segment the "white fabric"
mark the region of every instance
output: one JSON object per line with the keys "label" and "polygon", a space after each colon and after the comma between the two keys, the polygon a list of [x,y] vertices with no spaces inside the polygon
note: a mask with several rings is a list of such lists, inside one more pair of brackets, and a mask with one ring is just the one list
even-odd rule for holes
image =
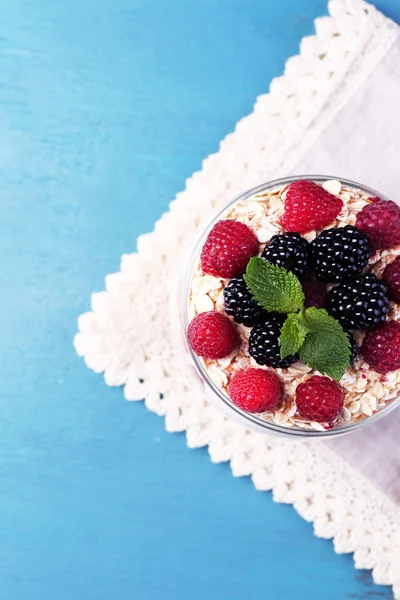
{"label": "white fabric", "polygon": [[[138,238],[138,253],[122,256],[121,272],[106,276],[106,291],[92,296],[92,311],[79,317],[75,346],[89,368],[104,374],[107,385],[123,385],[127,400],[145,399],[146,407],[165,417],[166,428],[170,431],[186,430],[188,446],[193,447],[208,445],[211,461],[230,461],[233,476],[250,475],[257,489],[272,490],[276,501],[292,503],[304,518],[314,522],[316,536],[333,538],[336,552],[354,552],[356,568],[371,568],[376,583],[392,584],[400,599],[400,521],[395,486],[390,487],[386,479],[377,481],[376,472],[352,458],[352,448],[315,442],[293,442],[252,432],[229,420],[205,402],[201,390],[193,382],[173,342],[178,324],[171,318],[169,299],[174,303],[177,286],[171,285],[187,244],[192,243],[215,209],[242,190],[272,178],[303,170],[324,171],[374,184],[388,194],[396,191],[395,178],[399,176],[394,165],[389,168],[381,153],[387,150],[384,143],[379,146],[379,156],[363,142],[358,145],[358,136],[364,134],[360,111],[373,109],[380,97],[371,81],[378,81],[396,92],[390,73],[390,57],[399,41],[399,28],[362,0],[333,0],[328,4],[331,16],[316,20],[317,35],[302,40],[300,55],[289,60],[283,77],[272,81],[270,93],[259,97],[252,114],[242,119],[222,143],[219,152],[204,160],[202,171],[186,181],[186,189],[170,204],[170,210],[156,223],[154,232]],[[366,130],[374,130],[373,143],[382,139],[377,128],[395,143],[390,153],[394,155],[398,140],[392,140],[397,116],[395,105],[386,119],[375,119],[374,113],[367,112]],[[369,103],[362,89],[374,92]],[[355,138],[347,147],[345,140],[353,132]],[[375,173],[375,160],[379,160],[379,173]],[[369,168],[364,168],[361,151]],[[391,108],[385,103],[384,113]]]}
{"label": "white fabric", "polygon": [[[378,190],[388,197],[400,201],[400,35],[373,72],[336,116],[295,167],[293,173],[327,173],[356,180]],[[333,448],[365,474],[400,505],[400,410],[396,410],[393,414],[365,430],[331,443]]]}
{"label": "white fabric", "polygon": [[333,120],[300,160],[293,169],[293,173],[327,173],[358,181],[379,191],[387,197],[400,203],[400,34],[377,67],[354,94],[351,99],[338,113]]}

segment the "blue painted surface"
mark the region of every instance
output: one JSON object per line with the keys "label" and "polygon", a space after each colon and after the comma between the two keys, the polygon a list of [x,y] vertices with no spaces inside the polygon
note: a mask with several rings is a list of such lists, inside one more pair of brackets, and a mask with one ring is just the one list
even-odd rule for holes
{"label": "blue painted surface", "polygon": [[[3,0],[0,45],[0,194],[0,270],[1,274],[0,421],[0,597],[4,600],[104,600],[112,598],[143,600],[201,599],[238,600],[245,598],[292,599],[391,598],[389,589],[372,585],[370,575],[354,571],[351,557],[334,555],[331,542],[313,538],[311,525],[304,522],[291,507],[274,504],[269,493],[256,493],[249,479],[234,480],[227,465],[211,465],[206,452],[186,449],[184,436],[165,434],[162,420],[146,411],[143,405],[124,403],[120,389],[109,389],[74,354],[72,344],[77,315],[89,308],[89,293],[102,289],[104,274],[117,270],[121,253],[135,250],[136,235],[147,231],[201,161],[251,108],[256,95],[266,90],[272,77],[281,74],[286,57],[296,53],[302,36],[312,33],[312,19],[326,11],[325,0],[248,1],[228,0],[195,2],[154,0],[72,0],[67,3],[42,0]],[[375,2],[386,13],[400,21],[398,0]]]}

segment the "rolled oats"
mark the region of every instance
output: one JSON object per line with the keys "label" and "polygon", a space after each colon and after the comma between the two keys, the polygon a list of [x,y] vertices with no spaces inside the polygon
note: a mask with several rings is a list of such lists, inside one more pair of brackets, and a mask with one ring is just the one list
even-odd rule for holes
{"label": "rolled oats", "polygon": [[354,400],[356,401],[352,401],[347,407],[351,414],[356,414],[360,411],[361,407],[361,402],[358,400]]}
{"label": "rolled oats", "polygon": [[356,215],[354,214],[350,214],[346,220],[346,223],[349,225],[353,225],[353,227],[356,223]]}
{"label": "rolled oats", "polygon": [[274,235],[279,234],[280,230],[279,227],[273,225],[272,223],[261,228],[257,231],[257,237],[260,243],[264,243],[270,240],[273,236]]}
{"label": "rolled oats", "polygon": [[207,366],[207,371],[211,378],[217,385],[222,386],[220,385],[226,386],[228,383],[228,378],[224,371],[220,368],[218,368],[215,364],[211,364]]}
{"label": "rolled oats", "polygon": [[277,411],[274,415],[273,418],[273,420],[276,424],[281,425],[286,424],[286,423],[289,419],[289,415],[288,415],[285,413]]}
{"label": "rolled oats", "polygon": [[368,382],[366,378],[358,378],[357,381],[356,385],[356,389],[357,391],[361,391],[365,389],[367,385]]}
{"label": "rolled oats", "polygon": [[367,400],[363,399],[361,401],[361,409],[363,413],[364,414],[368,416],[372,416],[373,412],[371,407]]}
{"label": "rolled oats", "polygon": [[342,411],[341,416],[345,422],[349,422],[351,419],[352,414],[350,410],[348,408],[344,407],[343,407]]}
{"label": "rolled oats", "polygon": [[218,290],[222,288],[222,280],[218,278],[214,277],[210,275],[205,275],[201,276],[198,276],[194,278],[191,286],[194,293],[203,294],[207,294],[213,290]]}
{"label": "rolled oats", "polygon": [[218,365],[224,370],[228,368],[231,363],[237,353],[237,350],[234,350],[229,356],[224,358],[220,359],[217,360]]}
{"label": "rolled oats", "polygon": [[376,409],[377,402],[376,398],[373,394],[369,393],[366,393],[363,398],[369,405],[372,411],[375,411]]}
{"label": "rolled oats", "polygon": [[313,429],[324,432],[325,431],[325,427],[319,423],[314,421],[310,422],[310,423]]}
{"label": "rolled oats", "polygon": [[283,214],[284,206],[282,199],[278,196],[272,196],[270,200],[270,205],[271,211],[275,212],[276,211],[281,211]]}
{"label": "rolled oats", "polygon": [[376,399],[381,399],[384,394],[384,388],[382,384],[383,383],[377,382],[371,387],[370,393],[374,395]]}
{"label": "rolled oats", "polygon": [[212,311],[214,308],[214,303],[210,297],[206,294],[195,294],[193,298],[194,303],[196,310],[197,313],[207,312],[208,311]]}
{"label": "rolled oats", "polygon": [[322,186],[325,190],[334,195],[339,195],[340,191],[341,191],[342,185],[340,181],[336,180],[328,180],[322,184]]}

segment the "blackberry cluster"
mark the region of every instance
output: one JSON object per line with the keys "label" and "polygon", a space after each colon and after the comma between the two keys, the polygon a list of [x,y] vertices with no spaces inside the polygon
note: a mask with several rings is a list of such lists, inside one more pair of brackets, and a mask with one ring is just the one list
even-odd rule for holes
{"label": "blackberry cluster", "polygon": [[249,353],[259,365],[264,365],[271,366],[275,368],[286,368],[298,360],[298,355],[291,355],[281,360],[279,341],[281,327],[286,319],[286,315],[273,314],[271,313],[265,322],[254,327],[251,332],[249,340]]}
{"label": "blackberry cluster", "polygon": [[311,243],[311,249],[315,275],[318,280],[328,283],[339,282],[349,278],[354,278],[361,274],[368,262],[371,251],[367,236],[353,226],[349,225],[341,228],[332,228],[324,231],[316,238]]}
{"label": "blackberry cluster", "polygon": [[224,289],[224,303],[225,311],[228,315],[232,316],[235,321],[249,327],[259,323],[267,317],[268,313],[259,306],[257,302],[251,294],[242,276],[232,278]]}
{"label": "blackberry cluster", "polygon": [[342,283],[331,290],[328,299],[328,306],[330,314],[339,321],[343,328],[348,329],[367,329],[376,327],[385,321],[388,310],[388,286],[382,281],[377,279],[374,274],[367,274],[367,275]]}
{"label": "blackberry cluster", "polygon": [[[332,316],[338,320],[348,335],[351,351],[351,362],[355,359],[358,352],[358,346],[350,330],[375,328],[386,320],[388,309],[388,285],[373,274],[361,275],[370,258],[370,245],[365,234],[356,227],[349,225],[341,228],[334,228],[323,231],[311,244],[298,233],[287,233],[273,237],[262,253],[262,257],[269,262],[291,271],[299,278],[303,278],[312,266],[316,279],[310,279],[310,273],[303,281],[303,288],[305,295],[305,306],[326,307]],[[224,300],[225,312],[237,322],[252,328],[249,338],[249,354],[258,364],[278,368],[287,368],[299,359],[297,354],[281,359],[279,339],[286,316],[276,313],[270,313],[260,307],[247,286],[242,276],[235,276],[229,281],[224,290]],[[328,294],[325,283],[338,283]]]}
{"label": "blackberry cluster", "polygon": [[282,267],[289,271],[292,271],[298,278],[302,278],[306,272],[309,266],[310,258],[309,243],[305,238],[301,237],[299,233],[286,233],[281,235],[274,235],[262,253],[262,257],[272,264]]}

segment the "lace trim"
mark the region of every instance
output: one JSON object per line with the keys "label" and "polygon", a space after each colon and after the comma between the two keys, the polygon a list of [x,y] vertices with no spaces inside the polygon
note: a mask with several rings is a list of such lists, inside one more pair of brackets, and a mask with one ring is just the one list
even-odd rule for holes
{"label": "lace trim", "polygon": [[[316,20],[316,35],[302,40],[300,54],[287,60],[284,76],[272,81],[269,94],[258,97],[253,113],[239,121],[234,132],[222,140],[219,152],[204,159],[202,171],[194,174],[155,226],[154,232],[138,237],[138,253],[122,256],[120,272],[106,276],[106,291],[92,295],[92,311],[81,315],[78,320],[79,331],[74,340],[76,351],[96,373],[104,372],[105,383],[115,386],[124,385],[124,394],[127,400],[144,400],[147,408],[165,417],[166,430],[173,432],[186,430],[188,447],[207,446],[213,462],[230,461],[233,476],[250,475],[258,490],[272,490],[275,501],[291,503],[306,520],[313,521],[316,535],[333,539],[336,552],[354,552],[355,567],[372,569],[375,583],[394,585],[396,597],[400,598],[400,528],[398,508],[335,453],[319,442],[290,442],[252,432],[227,419],[205,401],[201,389],[194,384],[182,357],[172,343],[169,298],[178,293],[175,286],[170,287],[188,240],[194,240],[198,226],[209,219],[215,209],[240,191],[262,181],[288,173],[329,122],[376,66],[398,36],[398,27],[362,0],[332,0],[329,4],[330,15]],[[289,460],[296,453],[296,465]]]}

